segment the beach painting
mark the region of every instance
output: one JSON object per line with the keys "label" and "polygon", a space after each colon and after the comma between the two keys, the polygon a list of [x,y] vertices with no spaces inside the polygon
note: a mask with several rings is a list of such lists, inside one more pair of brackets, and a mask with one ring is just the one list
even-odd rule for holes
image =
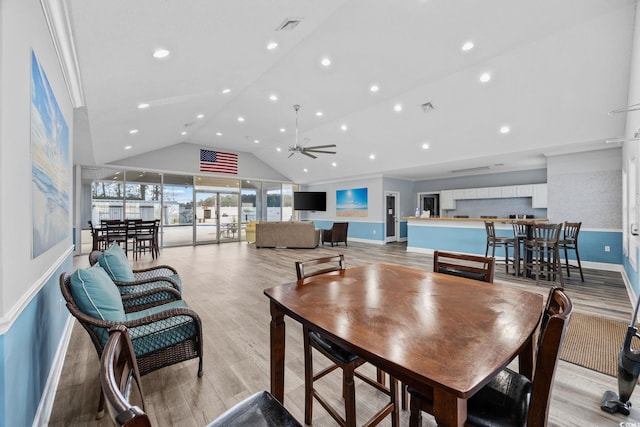
{"label": "beach painting", "polygon": [[71,174],[69,150],[69,130],[43,68],[32,50],[31,55],[31,156],[32,174],[31,197],[32,235],[32,259],[37,257],[68,237],[70,230],[69,208],[70,200],[69,194]]}
{"label": "beach painting", "polygon": [[358,188],[359,189],[336,190],[336,217],[368,217],[368,188]]}

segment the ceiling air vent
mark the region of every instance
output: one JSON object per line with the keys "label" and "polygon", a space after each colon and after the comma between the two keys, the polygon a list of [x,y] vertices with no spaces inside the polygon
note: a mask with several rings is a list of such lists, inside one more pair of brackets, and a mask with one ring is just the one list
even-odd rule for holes
{"label": "ceiling air vent", "polygon": [[431,102],[427,102],[420,105],[425,113],[430,111],[434,109],[435,108]]}
{"label": "ceiling air vent", "polygon": [[482,166],[478,167],[474,167],[470,168],[453,170],[449,171],[451,173],[458,173],[473,172],[478,171],[489,170],[493,167],[489,166]]}
{"label": "ceiling air vent", "polygon": [[298,26],[297,25],[301,23],[303,18],[286,18],[276,29],[276,31],[294,30],[293,29]]}

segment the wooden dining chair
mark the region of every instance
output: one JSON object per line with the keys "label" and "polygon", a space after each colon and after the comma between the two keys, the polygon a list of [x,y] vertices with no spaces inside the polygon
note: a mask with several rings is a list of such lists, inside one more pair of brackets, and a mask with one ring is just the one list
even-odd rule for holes
{"label": "wooden dining chair", "polygon": [[516,242],[513,237],[499,236],[496,234],[495,223],[492,221],[485,221],[486,239],[485,257],[489,255],[489,251],[491,248],[491,257],[495,257],[496,248],[500,247],[504,249],[505,258],[504,256],[505,270],[508,273],[509,262],[513,261],[515,270],[515,256],[512,260],[509,256],[509,248],[513,249],[515,255],[515,246]]}
{"label": "wooden dining chair", "polygon": [[524,263],[525,274],[529,276],[534,273],[537,285],[542,274],[546,274],[548,279],[559,277],[560,285],[564,285],[560,255],[559,254],[559,243],[560,235],[563,223],[554,224],[545,223],[541,224],[534,224],[533,231],[531,239],[525,239],[523,243],[526,262]]}
{"label": "wooden dining chair", "polygon": [[[110,335],[100,359],[99,373],[102,390],[105,397],[105,403],[113,423],[118,426],[135,427],[152,427],[149,417],[145,411],[144,400],[140,375],[128,330],[122,324],[109,329]],[[215,420],[209,423],[207,427],[238,427],[242,426],[271,427],[301,427],[292,415],[268,392],[262,391],[253,395],[226,411]],[[140,406],[133,405],[134,398]]]}
{"label": "wooden dining chair", "polygon": [[[573,308],[571,301],[562,288],[555,287],[550,290],[540,324],[535,357],[535,367],[532,380],[507,368],[501,371],[486,385],[467,401],[467,421],[465,425],[484,426],[493,426],[542,427],[546,425],[551,392],[555,370]],[[433,395],[421,393],[409,387],[411,397],[410,408],[410,427],[419,427],[421,423],[421,411],[433,414]]]}
{"label": "wooden dining chair", "polygon": [[[318,333],[310,330],[307,325],[303,326],[304,342],[305,377],[305,424],[312,424],[313,406],[313,398],[318,401],[338,424],[342,426],[356,426],[356,404],[354,376],[359,378],[368,384],[389,396],[390,401],[365,424],[372,427],[382,421],[387,415],[391,414],[393,427],[399,426],[399,413],[397,403],[397,379],[390,377],[389,387],[385,387],[384,380],[385,374],[378,368],[376,381],[360,373],[355,370],[368,361],[350,352]],[[341,274],[345,269],[345,261],[343,254],[295,262],[298,281],[301,285],[305,285],[305,279],[322,274]],[[344,418],[314,386],[314,382],[339,368],[342,370],[342,393],[344,400]],[[331,361],[332,365],[314,374],[313,369],[313,349],[318,351]]]}
{"label": "wooden dining chair", "polygon": [[453,275],[491,283],[493,283],[495,266],[495,257],[490,257],[440,251],[436,250],[433,256],[433,271],[435,272]]}
{"label": "wooden dining chair", "polygon": [[[570,222],[564,221],[563,236],[558,243],[559,247],[564,253],[567,276],[570,277],[570,268],[578,268],[582,282],[584,282],[584,278],[578,248],[578,237],[581,226],[581,222]],[[575,253],[577,265],[569,264],[568,251],[572,249]]]}

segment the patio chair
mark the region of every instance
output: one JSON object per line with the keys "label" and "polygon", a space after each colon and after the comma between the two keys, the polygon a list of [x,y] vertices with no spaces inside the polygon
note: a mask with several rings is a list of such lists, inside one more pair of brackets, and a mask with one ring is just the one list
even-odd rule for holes
{"label": "patio chair", "polygon": [[150,289],[169,288],[169,292],[161,293],[154,293],[142,300],[137,299],[125,301],[125,307],[135,307],[139,310],[155,306],[159,304],[181,299],[182,289],[182,283],[180,277],[175,269],[167,265],[156,266],[143,269],[132,269],[124,252],[118,244],[112,244],[106,251],[92,251],[89,255],[90,265],[99,264],[106,271],[118,288],[123,297]]}
{"label": "patio chair", "polygon": [[[68,309],[88,333],[99,358],[109,337],[108,331],[112,326],[125,325],[129,329],[141,376],[166,366],[199,357],[197,376],[203,376],[202,363],[203,346],[201,320],[197,313],[188,307],[182,299],[140,311],[135,311],[125,308],[119,291],[102,267],[96,265],[86,269],[78,269],[73,274],[63,273],[60,277],[60,287]],[[98,411],[98,417],[103,411],[103,396],[101,395]],[[149,291],[162,292],[162,289]]]}
{"label": "patio chair", "polygon": [[[151,427],[151,422],[145,411],[144,397],[137,363],[126,327],[120,325],[110,330],[110,336],[102,354],[99,371],[102,390],[106,399],[107,406],[113,422],[119,426]],[[212,427],[224,426],[229,427],[245,426],[266,427],[300,427],[300,425],[286,409],[268,392],[264,391],[254,394],[228,410],[207,426]],[[138,395],[133,397],[139,400],[141,408],[132,404],[132,392]]]}

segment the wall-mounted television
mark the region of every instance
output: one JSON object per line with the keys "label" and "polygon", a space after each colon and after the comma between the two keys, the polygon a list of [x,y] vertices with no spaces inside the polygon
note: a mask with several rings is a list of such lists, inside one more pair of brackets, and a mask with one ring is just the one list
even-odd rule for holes
{"label": "wall-mounted television", "polygon": [[326,192],[293,192],[293,206],[294,210],[322,211],[326,211]]}

